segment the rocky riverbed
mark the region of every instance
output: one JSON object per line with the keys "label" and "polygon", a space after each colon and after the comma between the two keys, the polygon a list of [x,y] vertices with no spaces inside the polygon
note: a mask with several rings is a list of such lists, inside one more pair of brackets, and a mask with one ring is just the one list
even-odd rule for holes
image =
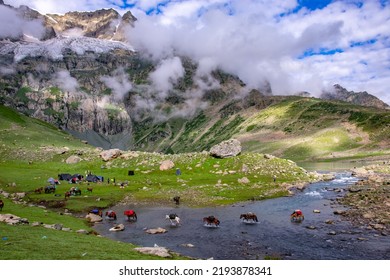
{"label": "rocky riverbed", "polygon": [[390,161],[385,161],[381,163],[353,169],[352,172],[353,176],[363,178],[354,184],[354,186],[349,187],[348,192],[343,198],[339,200],[344,205],[349,206],[349,210],[344,213],[344,217],[346,218],[358,226],[379,231],[382,235],[386,235],[390,234]]}

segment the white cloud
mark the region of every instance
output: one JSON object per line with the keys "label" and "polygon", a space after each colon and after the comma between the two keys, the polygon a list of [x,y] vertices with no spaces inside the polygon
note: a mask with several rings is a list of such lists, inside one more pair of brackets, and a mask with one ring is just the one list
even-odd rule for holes
{"label": "white cloud", "polygon": [[172,89],[173,85],[177,82],[179,78],[183,77],[184,73],[184,69],[182,65],[181,61],[179,57],[172,57],[174,58],[169,58],[161,61],[159,65],[157,66],[156,70],[152,72],[149,76],[156,90],[160,92],[167,92]]}
{"label": "white cloud", "polygon": [[76,79],[70,75],[69,71],[65,70],[63,70],[56,73],[54,79],[55,84],[61,89],[65,91],[72,92],[76,92],[79,87],[79,85]]}
{"label": "white cloud", "polygon": [[123,99],[128,93],[132,88],[132,83],[129,81],[128,76],[124,69],[120,69],[116,70],[111,76],[102,76],[100,80],[109,88],[112,90],[114,99],[117,101],[122,101]]}
{"label": "white cloud", "polygon": [[[322,88],[338,82],[349,90],[365,90],[389,102],[390,98],[389,68],[390,62],[390,16],[389,3],[378,0],[362,1],[358,4],[354,1],[334,1],[323,9],[311,10],[304,8],[297,10],[298,1],[294,0],[142,0],[127,0],[127,3],[136,5],[130,10],[137,16],[138,20],[128,36],[132,43],[138,50],[146,51],[155,59],[168,59],[181,54],[190,57],[198,63],[203,72],[211,71],[217,67],[237,75],[251,87],[261,87],[266,79],[270,81],[274,94],[290,94],[299,91],[310,91],[315,94],[319,94]],[[53,0],[5,0],[5,3],[16,5],[25,4],[42,12],[63,13],[72,10],[84,11],[105,8],[116,8],[122,1],[90,0],[71,0],[58,2]],[[146,15],[147,11],[158,6],[159,12]],[[304,56],[305,51],[310,51],[319,55]],[[326,51],[331,51],[326,55],[320,55]]]}
{"label": "white cloud", "polygon": [[[226,71],[237,75],[251,87],[261,87],[268,79],[275,94],[290,94],[300,91],[309,91],[316,95],[320,94],[322,89],[332,84],[339,83],[350,90],[366,90],[388,101],[390,90],[376,80],[385,81],[390,74],[390,69],[385,66],[390,64],[389,50],[390,42],[386,38],[390,37],[390,9],[383,7],[379,1],[367,1],[360,7],[350,1],[336,1],[324,8],[312,11],[304,8],[296,12],[291,12],[297,5],[296,1],[265,1],[188,1],[169,2],[161,10],[163,14],[148,16],[141,16],[129,36],[137,49],[147,50],[152,57],[162,59],[175,55],[182,55],[190,57],[198,62],[203,71],[212,70],[218,67]],[[304,56],[306,51],[319,54],[311,56]],[[222,5],[225,2],[228,7]]]}
{"label": "white cloud", "polygon": [[40,39],[44,33],[44,29],[43,24],[40,20],[28,20],[21,17],[15,10],[10,8],[6,6],[0,5],[0,38],[14,38],[14,39],[18,38],[24,34],[35,38]]}

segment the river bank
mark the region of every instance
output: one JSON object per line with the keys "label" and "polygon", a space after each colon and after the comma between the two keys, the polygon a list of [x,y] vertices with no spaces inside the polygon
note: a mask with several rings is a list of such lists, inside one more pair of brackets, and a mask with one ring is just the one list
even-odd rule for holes
{"label": "river bank", "polygon": [[349,207],[348,211],[345,212],[344,217],[353,223],[354,225],[368,229],[377,231],[382,235],[386,236],[390,234],[390,213],[389,209],[390,205],[390,161],[383,161],[383,162],[352,169],[352,175],[361,179],[354,184],[354,186],[349,187],[347,193],[343,198],[339,199],[339,202]]}

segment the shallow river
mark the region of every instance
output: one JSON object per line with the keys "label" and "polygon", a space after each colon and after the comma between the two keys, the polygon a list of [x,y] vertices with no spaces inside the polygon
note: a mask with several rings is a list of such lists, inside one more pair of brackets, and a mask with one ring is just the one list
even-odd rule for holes
{"label": "shallow river", "polygon": [[[380,235],[377,231],[354,227],[347,221],[343,220],[340,216],[333,214],[334,209],[344,209],[334,201],[343,193],[332,191],[336,188],[343,189],[356,182],[357,178],[351,177],[349,173],[338,173],[334,181],[314,183],[303,191],[298,191],[295,196],[247,203],[241,203],[225,207],[193,209],[187,208],[181,205],[177,207],[173,205],[165,208],[149,208],[133,206],[118,206],[111,208],[119,214],[116,222],[106,220],[94,226],[95,230],[102,235],[110,238],[143,246],[162,246],[184,255],[196,258],[233,259],[262,259],[266,256],[288,259],[390,259],[390,237]],[[244,224],[239,218],[240,214],[250,211],[256,213],[259,219],[259,224]],[[208,228],[203,225],[202,218],[213,214],[221,221],[220,228]],[[289,217],[292,211],[299,207],[305,215],[305,219],[301,224],[291,223]],[[178,214],[183,224],[178,227],[171,227],[169,221],[165,220],[165,215],[173,212]],[[124,209],[134,209],[138,215],[138,221],[133,223],[127,221],[123,214]],[[145,228],[155,228],[162,227],[169,231],[165,233],[152,235],[145,232]],[[110,232],[109,228],[120,222],[125,225],[125,230],[120,232]],[[334,220],[333,224],[324,223],[327,219]],[[313,213],[313,209],[319,209],[321,213]],[[191,244],[195,247],[187,247],[182,244]],[[185,198],[182,198],[182,204],[185,204]],[[309,229],[310,225],[316,229]]]}

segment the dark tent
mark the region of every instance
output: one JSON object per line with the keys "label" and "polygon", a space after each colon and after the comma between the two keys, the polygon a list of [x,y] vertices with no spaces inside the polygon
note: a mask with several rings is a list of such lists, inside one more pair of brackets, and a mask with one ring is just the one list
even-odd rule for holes
{"label": "dark tent", "polygon": [[64,180],[68,181],[71,180],[72,176],[71,174],[58,174],[58,179],[60,180]]}
{"label": "dark tent", "polygon": [[84,176],[80,174],[75,174],[71,177],[74,178],[76,178],[80,180],[82,180]]}
{"label": "dark tent", "polygon": [[86,179],[88,182],[95,182],[95,183],[99,181],[99,180],[98,176],[90,174],[90,175],[87,176]]}
{"label": "dark tent", "polygon": [[98,180],[102,182],[104,181],[104,177],[102,176],[97,176]]}

